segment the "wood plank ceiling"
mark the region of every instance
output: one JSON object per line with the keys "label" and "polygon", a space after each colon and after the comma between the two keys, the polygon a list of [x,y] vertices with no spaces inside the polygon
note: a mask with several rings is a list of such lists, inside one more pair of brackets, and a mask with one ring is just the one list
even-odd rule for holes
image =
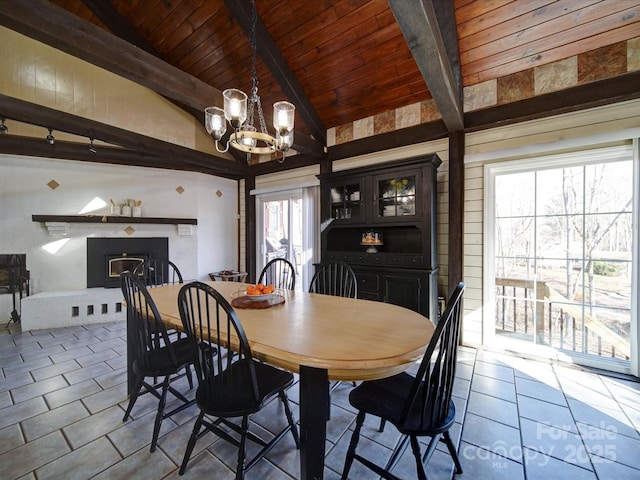
{"label": "wood plank ceiling", "polygon": [[[325,146],[327,129],[386,112],[434,97],[449,131],[464,130],[466,126],[461,109],[463,88],[516,73],[640,36],[640,0],[485,0],[397,1],[375,0],[256,0],[258,18],[258,63],[259,91],[267,118],[274,101],[288,99],[297,105],[296,134],[307,135]],[[50,0],[53,4],[141,48],[219,91],[232,87],[248,91],[251,84],[251,51],[248,34],[250,0]],[[420,37],[426,31],[434,34],[426,41]]]}

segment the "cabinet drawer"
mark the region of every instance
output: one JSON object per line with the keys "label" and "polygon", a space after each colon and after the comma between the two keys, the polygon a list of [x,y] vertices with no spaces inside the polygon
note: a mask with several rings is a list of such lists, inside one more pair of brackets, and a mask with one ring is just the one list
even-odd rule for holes
{"label": "cabinet drawer", "polygon": [[379,277],[377,274],[363,273],[357,273],[356,276],[357,276],[358,288],[359,292],[373,292],[377,293],[379,289]]}
{"label": "cabinet drawer", "polygon": [[368,259],[369,255],[363,252],[361,253],[356,253],[352,255],[352,260],[354,264],[364,264],[368,263]]}
{"label": "cabinet drawer", "polygon": [[384,265],[386,260],[386,254],[376,253],[374,254],[369,254],[367,258],[367,263],[369,264]]}
{"label": "cabinet drawer", "polygon": [[328,251],[326,254],[326,260],[323,259],[323,261],[334,262],[338,261],[347,263],[351,263],[353,259],[353,254],[348,252],[344,252],[334,251],[335,252]]}
{"label": "cabinet drawer", "polygon": [[424,256],[422,255],[405,255],[403,258],[403,264],[406,266],[422,266],[424,263]]}
{"label": "cabinet drawer", "polygon": [[386,254],[386,260],[388,265],[403,265],[403,255],[393,254]]}

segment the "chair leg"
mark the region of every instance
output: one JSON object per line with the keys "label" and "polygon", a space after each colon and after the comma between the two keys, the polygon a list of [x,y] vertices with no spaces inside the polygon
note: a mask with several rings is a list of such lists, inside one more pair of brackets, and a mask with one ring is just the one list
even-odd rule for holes
{"label": "chair leg", "polygon": [[123,422],[127,420],[138,397],[143,384],[144,378],[143,376],[136,376],[133,390],[132,391],[127,409],[123,418]]}
{"label": "chair leg", "polygon": [[401,457],[404,453],[408,445],[409,441],[409,435],[401,435],[397,442],[392,454],[387,463],[384,469],[390,472],[395,466]]}
{"label": "chair leg", "polygon": [[291,428],[292,435],[293,435],[297,450],[300,449],[300,443],[299,436],[295,420],[292,413],[286,393],[282,391],[278,394],[283,404],[288,422]]}
{"label": "chair leg", "polygon": [[[416,436],[410,435],[410,441],[412,448],[413,453],[416,461],[416,466],[418,478],[420,480],[427,480],[426,474],[421,456],[420,446],[418,440]],[[428,446],[431,447],[431,444]]]}
{"label": "chair leg", "polygon": [[386,420],[383,418],[381,418],[380,421],[379,429],[378,430],[379,432],[383,432],[386,424]]}
{"label": "chair leg", "polygon": [[154,452],[156,448],[157,442],[164,413],[164,409],[166,404],[166,396],[169,389],[170,377],[166,376],[163,383],[162,388],[162,393],[159,401],[158,408],[154,424],[154,428],[151,445],[150,452]]}
{"label": "chair leg", "polygon": [[450,436],[449,431],[445,431],[443,434],[443,440],[447,447],[450,454],[453,459],[456,469],[456,474],[462,474],[463,472],[455,447]]}
{"label": "chair leg", "polygon": [[345,463],[342,475],[340,480],[347,480],[349,472],[354,460],[355,456],[356,449],[359,439],[361,429],[365,419],[366,414],[362,411],[359,411],[357,416],[355,428],[351,438],[345,461]]}
{"label": "chair leg", "polygon": [[191,389],[193,389],[193,380],[192,376],[191,367],[188,365],[187,365],[185,371],[190,388]]}
{"label": "chair leg", "polygon": [[238,457],[236,473],[235,480],[243,480],[244,476],[245,469],[246,447],[246,443],[248,432],[248,415],[244,415],[242,419],[241,428],[241,436],[240,443],[238,447]]}
{"label": "chair leg", "polygon": [[183,475],[185,473],[187,465],[194,448],[199,435],[199,431],[201,427],[204,416],[204,412],[200,412],[200,413],[195,423],[190,437],[187,446],[179,472],[179,475]]}

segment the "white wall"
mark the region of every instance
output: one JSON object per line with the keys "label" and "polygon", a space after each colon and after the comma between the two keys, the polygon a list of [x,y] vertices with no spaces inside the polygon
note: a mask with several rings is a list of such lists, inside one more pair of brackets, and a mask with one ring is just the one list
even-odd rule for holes
{"label": "white wall", "polygon": [[[0,252],[5,253],[25,253],[32,280],[32,293],[84,289],[86,285],[86,237],[169,237],[169,258],[178,265],[186,279],[208,280],[208,273],[238,264],[238,243],[237,226],[238,182],[203,174],[147,168],[97,164],[93,163],[0,155]],[[130,236],[124,230],[129,224],[68,223],[68,234],[63,237],[50,236],[44,225],[31,219],[32,214],[76,215],[96,196],[108,204],[111,197],[116,201],[133,198],[142,200],[143,216],[160,217],[197,218],[198,222],[190,236],[178,235],[177,225],[130,224],[136,231]],[[54,254],[47,252],[43,246],[64,238],[69,240]],[[110,210],[106,206],[93,213],[102,216]],[[53,190],[46,184],[54,179],[60,186]],[[185,190],[178,194],[178,186]]]}

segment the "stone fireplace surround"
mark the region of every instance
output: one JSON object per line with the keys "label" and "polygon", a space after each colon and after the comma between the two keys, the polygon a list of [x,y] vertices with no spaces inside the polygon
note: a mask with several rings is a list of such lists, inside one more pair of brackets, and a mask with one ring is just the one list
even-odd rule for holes
{"label": "stone fireplace surround", "polygon": [[[237,267],[239,255],[238,214],[239,185],[237,180],[191,172],[24,157],[0,154],[0,163],[3,205],[2,211],[3,231],[0,236],[3,251],[27,253],[27,267],[31,273],[31,296],[25,305],[41,297],[42,320],[29,321],[26,311],[22,313],[22,329],[42,329],[110,321],[116,303],[123,299],[119,288],[86,288],[86,237],[136,238],[141,237],[169,237],[170,259],[177,264],[186,280],[208,280],[208,272]],[[109,215],[109,199],[119,200],[133,197],[143,200],[143,217],[120,218],[120,222],[102,221],[103,215]],[[63,298],[78,309],[78,316],[59,319],[52,313],[59,299]],[[107,201],[107,207],[87,213],[80,213],[95,197]],[[9,295],[0,295],[0,305],[5,323],[12,308]],[[33,215],[86,217],[83,221],[70,219],[34,220]],[[65,222],[65,232],[51,231],[45,222]],[[168,223],[157,219],[197,219],[197,224]],[[43,247],[67,241],[53,253]],[[87,300],[83,296],[98,297],[94,291],[104,291],[104,297]],[[68,298],[73,291],[77,302]],[[50,184],[53,179],[57,182],[54,190]],[[65,314],[71,309],[64,307]]]}
{"label": "stone fireplace surround", "polygon": [[119,277],[109,277],[107,273],[107,264],[109,259],[127,256],[147,258],[169,258],[169,237],[136,237],[132,238],[112,237],[87,237],[87,288],[83,290],[52,292],[42,292],[23,299],[21,306],[22,327],[24,331],[45,328],[63,327],[125,320],[125,310],[122,304],[122,293],[119,287]]}

